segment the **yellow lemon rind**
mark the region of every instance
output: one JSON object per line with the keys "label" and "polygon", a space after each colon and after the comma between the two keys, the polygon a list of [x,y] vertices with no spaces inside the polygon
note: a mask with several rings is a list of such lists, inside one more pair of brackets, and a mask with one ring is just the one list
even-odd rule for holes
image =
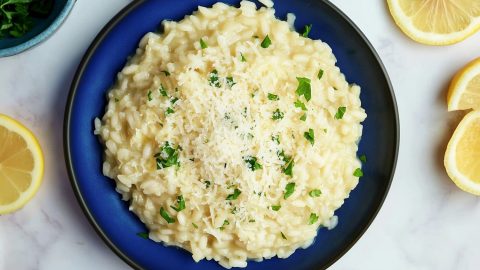
{"label": "yellow lemon rind", "polygon": [[0,215],[5,214],[11,213],[21,208],[32,199],[37,192],[42,182],[44,171],[44,163],[43,154],[42,150],[38,141],[31,131],[15,120],[5,115],[0,114],[0,125],[11,131],[18,133],[24,139],[27,144],[27,147],[32,153],[34,161],[34,168],[31,173],[32,177],[32,181],[31,184],[26,191],[24,191],[16,201],[8,205],[0,205]]}

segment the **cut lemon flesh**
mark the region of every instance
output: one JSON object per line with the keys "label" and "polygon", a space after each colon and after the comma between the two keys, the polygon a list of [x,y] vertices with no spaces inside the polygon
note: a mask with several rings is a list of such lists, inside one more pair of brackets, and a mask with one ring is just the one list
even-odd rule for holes
{"label": "cut lemon flesh", "polygon": [[390,12],[396,23],[404,33],[414,40],[421,43],[431,45],[447,45],[456,43],[465,39],[480,29],[480,0],[387,0]]}
{"label": "cut lemon flesh", "polygon": [[0,214],[4,214],[12,212],[21,208],[35,195],[42,181],[44,165],[43,154],[37,140],[29,130],[13,119],[7,116],[0,114]]}
{"label": "cut lemon flesh", "polygon": [[480,110],[480,58],[477,58],[468,64],[461,70],[455,75],[449,88],[447,99],[448,111],[461,110],[471,109]]}
{"label": "cut lemon flesh", "polygon": [[463,190],[476,195],[480,195],[480,111],[472,111],[465,116],[460,123],[454,133],[447,147],[444,162],[445,167],[448,174],[455,184]]}

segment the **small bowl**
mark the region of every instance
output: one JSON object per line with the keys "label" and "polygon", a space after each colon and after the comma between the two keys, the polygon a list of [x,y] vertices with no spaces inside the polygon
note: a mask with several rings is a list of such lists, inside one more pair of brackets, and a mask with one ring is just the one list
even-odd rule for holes
{"label": "small bowl", "polygon": [[35,24],[31,30],[21,37],[17,38],[8,38],[0,39],[0,57],[5,57],[15,55],[33,47],[49,37],[61,26],[73,7],[76,0],[55,0],[52,12],[50,14],[47,18],[37,19],[34,20]]}

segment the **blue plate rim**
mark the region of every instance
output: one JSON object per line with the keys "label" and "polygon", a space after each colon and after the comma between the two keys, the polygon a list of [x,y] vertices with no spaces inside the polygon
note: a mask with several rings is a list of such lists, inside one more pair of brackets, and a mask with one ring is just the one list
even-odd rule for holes
{"label": "blue plate rim", "polygon": [[[73,104],[80,81],[93,55],[100,44],[109,33],[119,23],[131,12],[148,0],[137,0],[127,5],[116,14],[101,30],[94,39],[84,55],[78,66],[72,81],[67,100],[64,116],[63,136],[64,142],[64,155],[69,179],[76,198],[83,212],[96,233],[113,252],[133,269],[144,270],[140,266],[118,248],[108,237],[97,222],[90,211],[81,193],[75,173],[71,153],[70,129]],[[341,16],[358,34],[369,48],[379,65],[385,78],[392,101],[395,121],[395,150],[387,185],[385,192],[380,200],[377,208],[372,213],[364,227],[351,238],[350,242],[346,244],[344,249],[338,252],[327,261],[324,265],[326,269],[332,265],[348,252],[364,234],[369,228],[381,209],[390,189],[396,169],[398,158],[400,142],[400,124],[398,107],[392,84],[384,65],[375,49],[365,35],[353,21],[342,11],[336,6],[328,0],[321,0]]]}
{"label": "blue plate rim", "polygon": [[56,32],[65,21],[71,12],[76,1],[77,0],[68,0],[63,8],[59,14],[53,21],[50,25],[41,32],[32,38],[22,43],[15,46],[2,49],[0,49],[0,57],[7,57],[15,55],[25,51],[39,44],[47,39]]}

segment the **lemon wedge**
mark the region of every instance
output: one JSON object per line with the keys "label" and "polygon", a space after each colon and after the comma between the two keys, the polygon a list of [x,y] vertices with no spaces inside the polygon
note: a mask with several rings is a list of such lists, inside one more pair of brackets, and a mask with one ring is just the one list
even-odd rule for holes
{"label": "lemon wedge", "polygon": [[31,132],[21,124],[10,117],[0,114],[0,214],[6,214],[17,210],[24,206],[36,193],[42,181],[44,168],[43,154],[41,149],[37,140]]}
{"label": "lemon wedge", "polygon": [[444,163],[447,173],[456,185],[463,190],[476,195],[480,195],[480,111],[472,111],[464,117],[458,126],[448,144],[444,160]]}
{"label": "lemon wedge", "polygon": [[421,43],[431,45],[447,45],[459,42],[465,39],[480,29],[480,0],[387,0],[388,6],[391,14],[395,22],[401,29],[404,33],[414,40]]}
{"label": "lemon wedge", "polygon": [[472,109],[476,110],[480,109],[480,58],[477,58],[468,64],[456,74],[451,83],[449,89],[447,97],[448,111]]}

